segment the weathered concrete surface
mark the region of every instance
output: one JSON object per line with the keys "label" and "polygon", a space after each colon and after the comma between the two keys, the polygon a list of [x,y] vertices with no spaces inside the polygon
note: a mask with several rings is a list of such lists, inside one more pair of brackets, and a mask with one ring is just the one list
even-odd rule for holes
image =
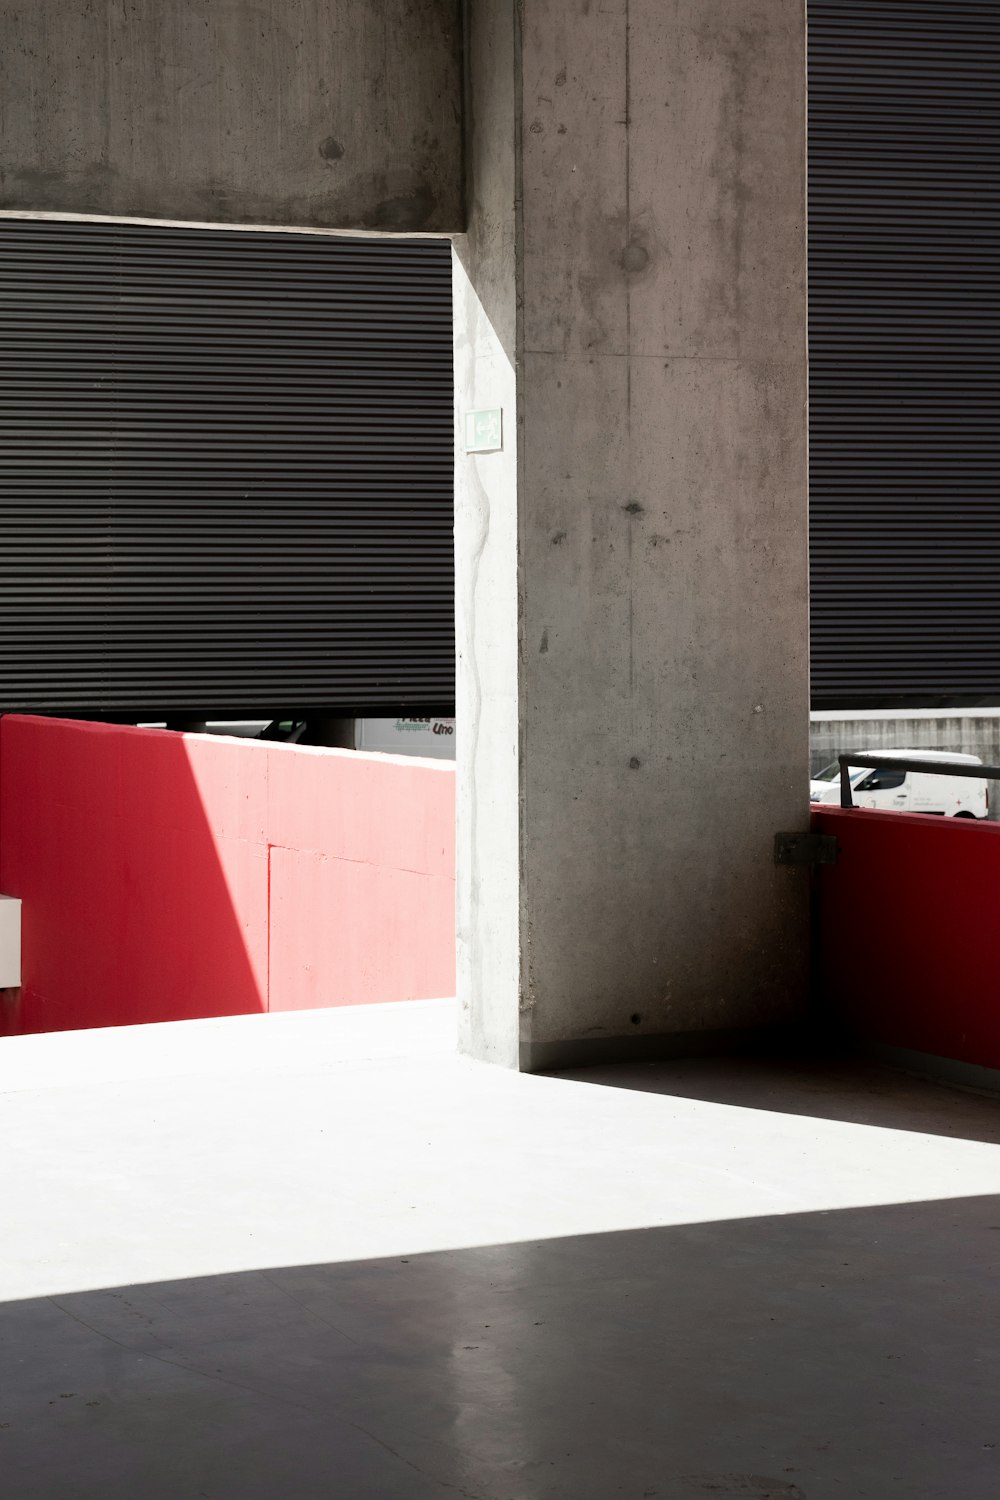
{"label": "weathered concrete surface", "polygon": [[816,712],[811,715],[811,768],[814,773],[829,765],[840,753],[860,750],[885,751],[902,748],[929,749],[977,755],[987,764],[1000,765],[1000,710],[984,708],[897,711]]}
{"label": "weathered concrete surface", "polygon": [[0,208],[197,220],[395,230],[455,230],[461,227],[460,25],[458,0],[68,0],[21,0],[0,5]]}
{"label": "weathered concrete surface", "polygon": [[[492,934],[514,915],[491,906],[480,875],[517,826],[522,1061],[529,1068],[636,1039],[742,1029],[792,1018],[805,999],[806,880],[771,863],[774,831],[805,826],[808,775],[804,163],[805,26],[803,0],[622,0],[600,7],[531,0],[518,7],[496,0],[470,12],[470,274],[484,314],[498,304],[495,256],[476,260],[477,242],[512,244],[510,282],[516,303],[517,485],[509,483],[511,454],[459,462],[460,507],[485,486],[493,520],[462,606],[475,625],[459,675],[482,685],[464,699],[466,778],[460,778],[460,844],[479,903],[471,941],[481,946],[467,1045],[484,1057],[510,1018],[506,975],[490,992]],[[491,741],[518,758],[518,799],[486,761],[469,761],[489,716]],[[495,689],[488,671],[516,609],[520,635],[516,704],[505,672]],[[506,131],[495,125],[510,89],[503,48],[512,57],[514,98]],[[459,405],[489,405],[481,384],[461,390]],[[493,892],[509,891],[514,875],[490,871]],[[460,574],[471,554],[460,532]],[[488,123],[490,148],[475,148]]]}

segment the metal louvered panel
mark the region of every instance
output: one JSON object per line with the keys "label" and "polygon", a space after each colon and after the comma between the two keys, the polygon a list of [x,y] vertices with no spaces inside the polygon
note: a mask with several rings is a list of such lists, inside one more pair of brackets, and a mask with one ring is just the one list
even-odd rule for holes
{"label": "metal louvered panel", "polygon": [[996,0],[809,0],[809,188],[812,681],[815,707],[889,706],[1000,702],[1000,3]]}
{"label": "metal louvered panel", "polygon": [[85,222],[2,220],[0,241],[0,710],[128,718],[190,712],[221,714],[450,710],[454,699],[452,321],[450,244]]}

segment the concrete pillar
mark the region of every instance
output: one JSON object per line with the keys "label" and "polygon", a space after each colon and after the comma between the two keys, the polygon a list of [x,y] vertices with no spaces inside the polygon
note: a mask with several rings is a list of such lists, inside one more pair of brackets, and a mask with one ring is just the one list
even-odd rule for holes
{"label": "concrete pillar", "polygon": [[806,522],[805,27],[804,0],[472,0],[468,8],[468,233],[456,249],[456,389],[460,439],[468,410],[503,408],[503,450],[457,456],[459,957],[463,1047],[475,1056],[529,1068],[729,1045],[753,1028],[794,1019],[806,1000],[807,876],[772,864],[773,833],[806,826],[808,763]]}

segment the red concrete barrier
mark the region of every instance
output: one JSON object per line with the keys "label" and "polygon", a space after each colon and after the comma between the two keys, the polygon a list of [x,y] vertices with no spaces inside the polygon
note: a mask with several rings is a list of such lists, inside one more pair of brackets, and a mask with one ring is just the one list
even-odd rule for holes
{"label": "red concrete barrier", "polygon": [[[827,1007],[862,1040],[896,1052],[948,1060],[975,1069],[1000,1070],[1000,825],[961,819],[823,807],[813,812],[814,831],[836,836],[840,852],[836,865],[820,867],[817,896],[817,966]],[[987,1082],[952,1069],[952,1076]]]}
{"label": "red concrete barrier", "polygon": [[454,767],[447,763],[8,715],[0,721],[0,891],[23,900],[23,966],[21,991],[0,992],[0,1032],[30,1032],[449,995],[454,993]]}

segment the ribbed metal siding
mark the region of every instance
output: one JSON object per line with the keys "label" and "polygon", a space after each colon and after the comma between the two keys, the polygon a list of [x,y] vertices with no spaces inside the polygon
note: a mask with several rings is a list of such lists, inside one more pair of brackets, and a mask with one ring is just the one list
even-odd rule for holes
{"label": "ribbed metal siding", "polygon": [[999,0],[809,0],[810,391],[813,696],[817,706],[1000,701],[1000,35]]}
{"label": "ribbed metal siding", "polygon": [[92,223],[5,220],[0,232],[0,709],[128,717],[186,711],[279,713],[321,709],[449,709],[454,698],[452,332],[450,246],[441,240],[408,242]]}

